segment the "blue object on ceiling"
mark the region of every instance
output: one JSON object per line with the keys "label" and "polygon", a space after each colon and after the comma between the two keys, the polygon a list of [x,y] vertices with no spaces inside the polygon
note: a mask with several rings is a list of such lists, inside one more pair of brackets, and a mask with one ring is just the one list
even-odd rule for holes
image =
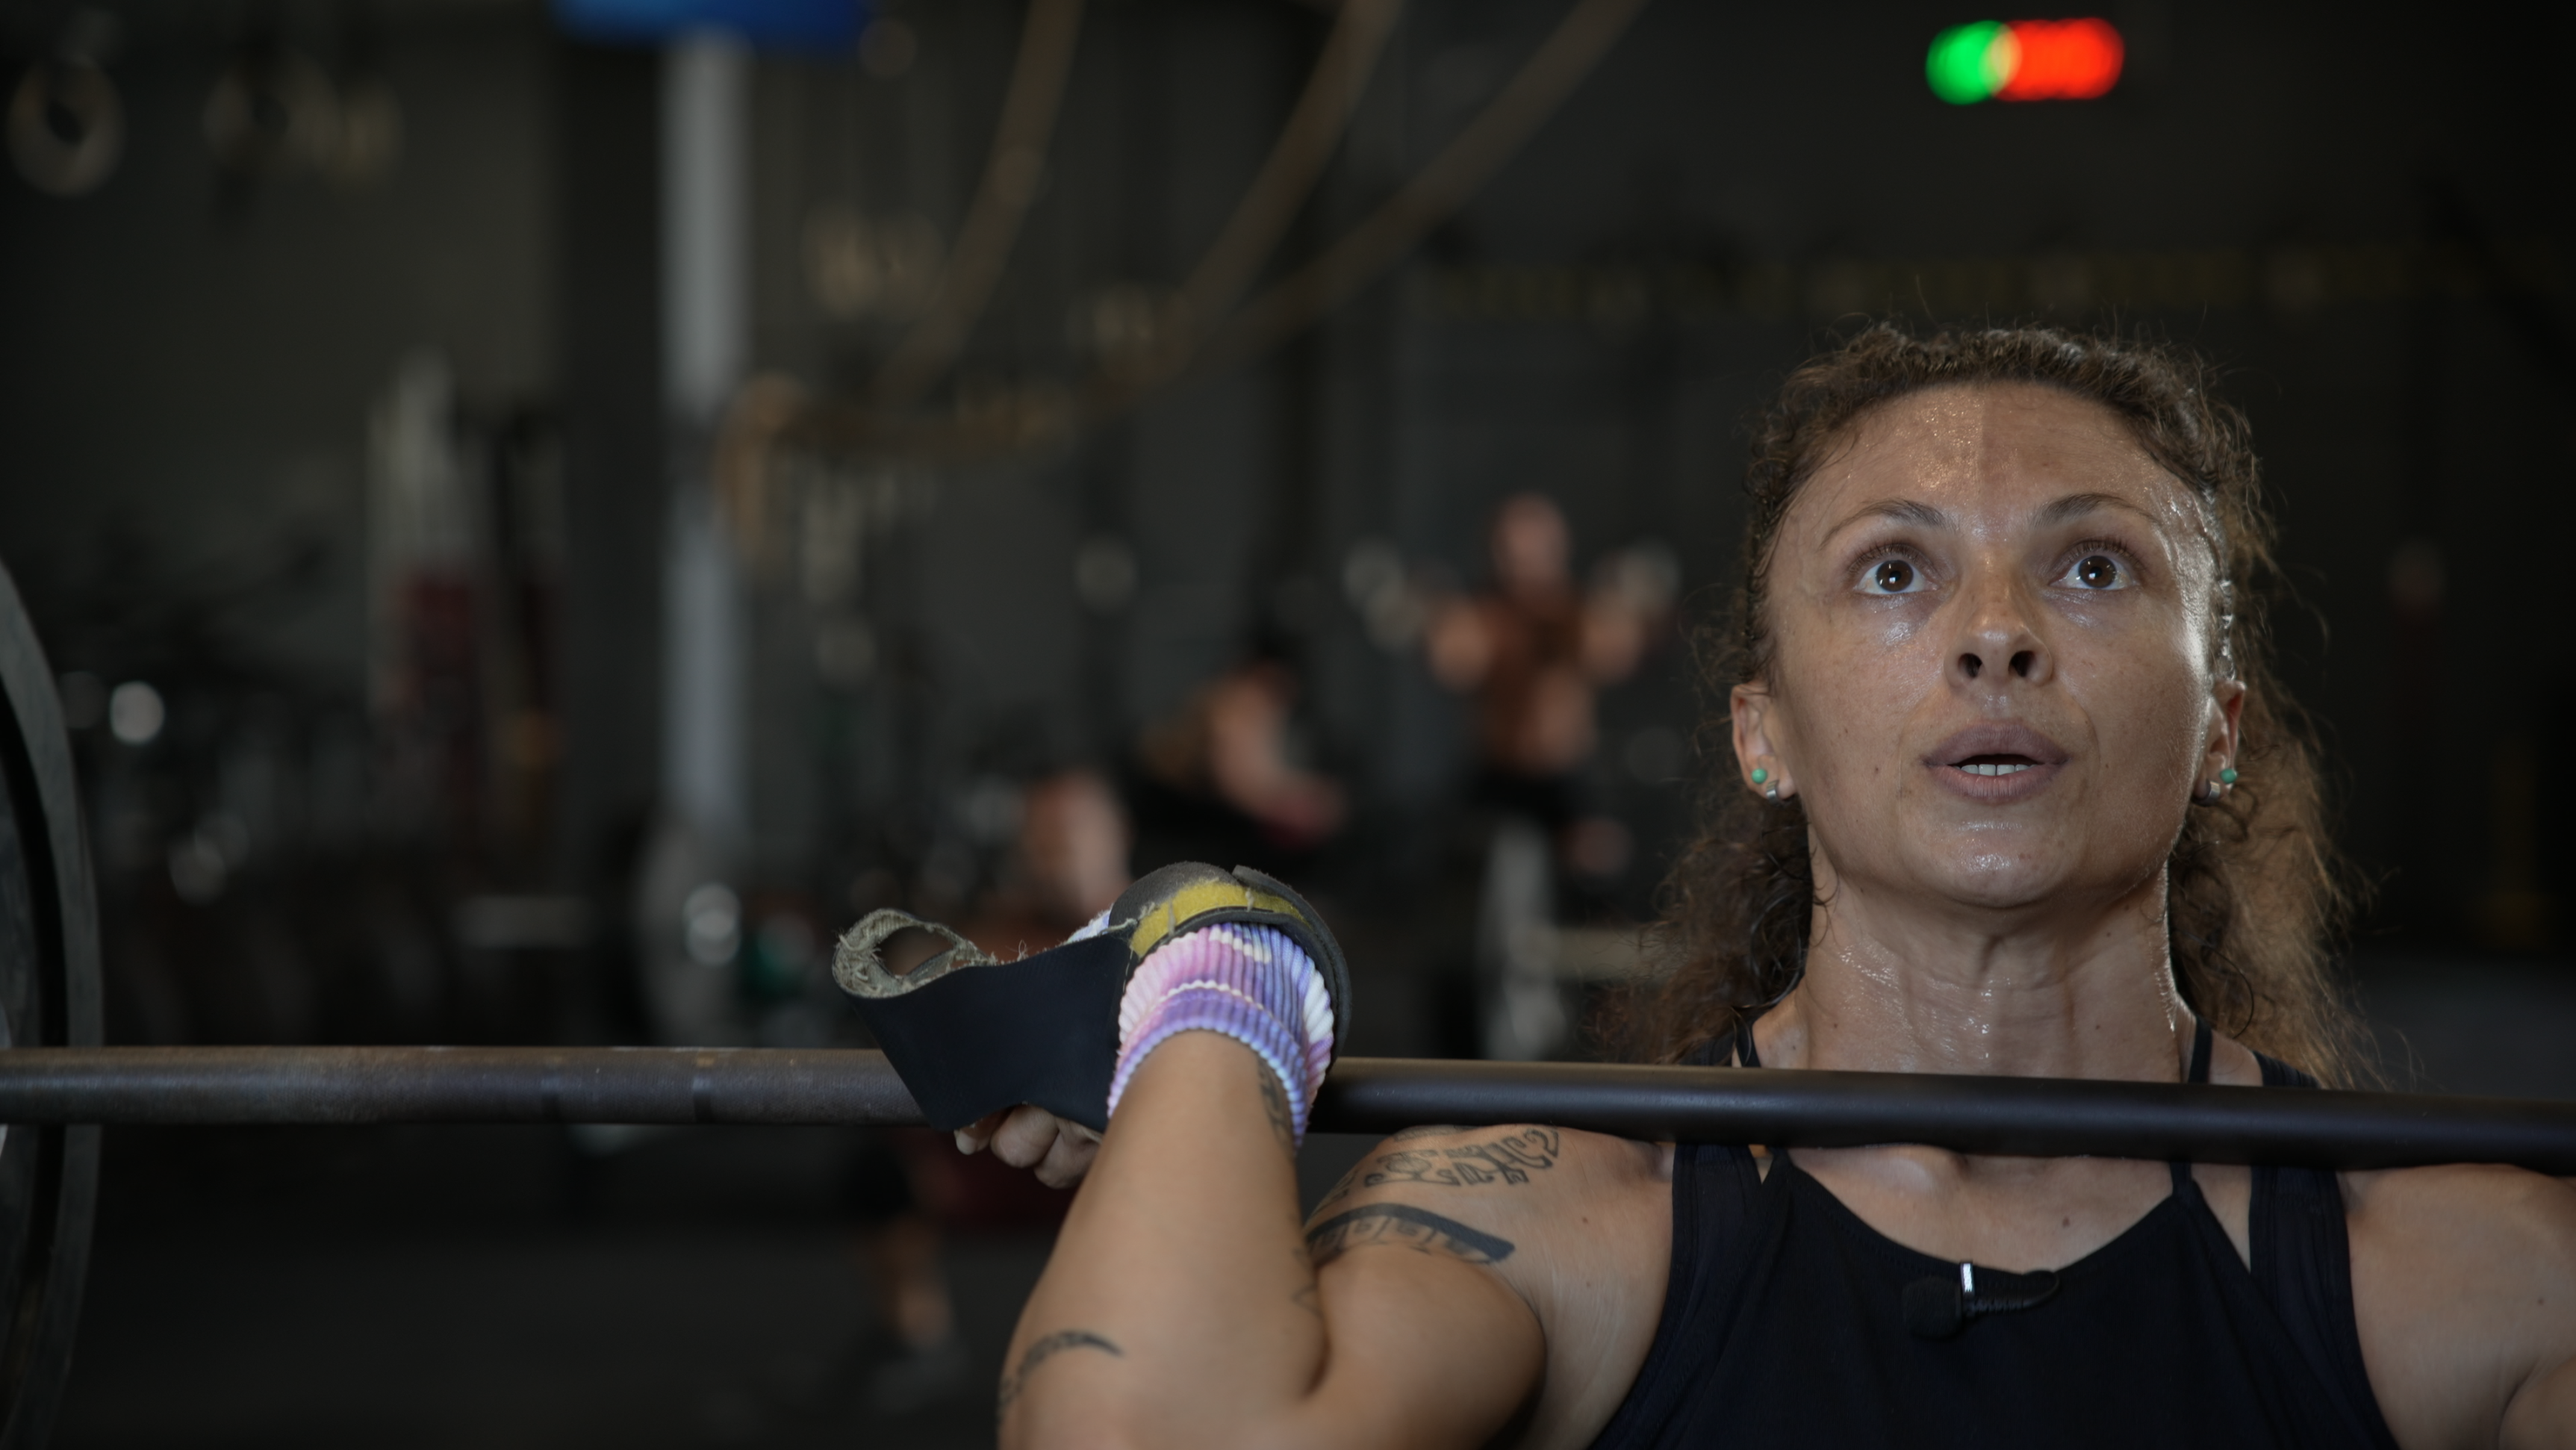
{"label": "blue object on ceiling", "polygon": [[867,0],[551,0],[556,24],[576,38],[613,43],[659,43],[691,32],[718,31],[729,33],[758,48],[846,53],[854,48],[873,7]]}

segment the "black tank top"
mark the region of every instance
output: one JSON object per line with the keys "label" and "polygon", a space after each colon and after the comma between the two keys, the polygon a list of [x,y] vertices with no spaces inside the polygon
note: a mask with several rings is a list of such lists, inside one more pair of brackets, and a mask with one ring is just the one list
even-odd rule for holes
{"label": "black tank top", "polygon": [[[1781,1152],[1766,1179],[1744,1147],[1682,1144],[1675,1153],[1672,1269],[1657,1337],[1636,1383],[1595,1446],[1615,1450],[1766,1450],[1770,1447],[2195,1447],[2396,1447],[2365,1375],[2352,1305],[2343,1206],[2333,1172],[2260,1166],[2252,1171],[2249,1271],[2183,1164],[2172,1165],[2173,1193],[2109,1244],[2053,1275],[2009,1275],[1971,1265],[1967,1317],[1945,1338],[1941,1315],[1908,1314],[1907,1290],[1941,1301],[1963,1267],[1909,1250],[1874,1230]],[[2313,1087],[2296,1069],[2262,1058],[2266,1087]],[[2199,1026],[2189,1080],[2207,1082],[2210,1029]],[[1749,1023],[1734,1041],[1737,1061],[1757,1067]]]}

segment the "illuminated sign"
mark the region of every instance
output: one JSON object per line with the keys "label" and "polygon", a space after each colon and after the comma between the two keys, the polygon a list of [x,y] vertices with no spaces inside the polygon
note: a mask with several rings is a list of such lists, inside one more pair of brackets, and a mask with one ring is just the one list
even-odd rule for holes
{"label": "illuminated sign", "polygon": [[853,51],[873,7],[872,0],[552,0],[551,7],[559,27],[581,39],[614,43],[658,43],[698,31],[725,31],[759,48],[829,53]]}
{"label": "illuminated sign", "polygon": [[2121,76],[2124,48],[2117,30],[2105,20],[2091,18],[2053,21],[1975,22],[1944,30],[1933,39],[1925,67],[1931,90],[1945,101],[1962,105],[1985,101],[2091,100],[2108,92]]}

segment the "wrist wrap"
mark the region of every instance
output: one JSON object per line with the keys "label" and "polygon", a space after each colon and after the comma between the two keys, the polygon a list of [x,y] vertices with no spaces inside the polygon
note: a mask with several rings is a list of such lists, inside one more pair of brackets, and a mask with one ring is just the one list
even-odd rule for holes
{"label": "wrist wrap", "polygon": [[1294,1138],[1301,1143],[1314,1092],[1330,1062],[1334,1043],[1334,1004],[1322,976],[1308,955],[1278,930],[1227,923],[1195,932],[1155,948],[1130,979],[1119,1010],[1121,1047],[1107,1102],[1112,1116],[1132,1076],[1147,1055],[1174,1035],[1198,1029],[1217,1032],[1250,1046],[1279,1080],[1288,1105]]}
{"label": "wrist wrap", "polygon": [[[1349,970],[1322,916],[1291,889],[1257,871],[1184,863],[1161,868],[1134,883],[1111,908],[1064,945],[1010,962],[997,961],[945,927],[890,910],[873,912],[845,935],[835,951],[834,972],[929,1123],[951,1130],[1022,1103],[1094,1129],[1106,1128],[1112,1091],[1156,1040],[1195,1026],[1224,1031],[1253,1046],[1273,1066],[1290,1098],[1299,1132],[1335,1042],[1349,1035]],[[889,972],[882,958],[887,942],[914,930],[934,933],[944,945],[904,974]],[[1223,932],[1226,946],[1175,950]],[[1155,966],[1147,988],[1130,991],[1149,959]],[[1216,998],[1240,992],[1238,1008],[1218,1008]]]}

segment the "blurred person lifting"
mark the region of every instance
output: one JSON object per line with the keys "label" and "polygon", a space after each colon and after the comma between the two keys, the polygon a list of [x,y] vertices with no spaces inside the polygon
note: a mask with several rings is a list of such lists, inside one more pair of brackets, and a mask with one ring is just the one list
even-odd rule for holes
{"label": "blurred person lifting", "polygon": [[1424,635],[1428,665],[1441,685],[1475,696],[1478,766],[1473,798],[1493,810],[1534,821],[1548,833],[1560,863],[1585,877],[1612,876],[1625,866],[1631,847],[1626,829],[1600,810],[1584,774],[1597,749],[1596,694],[1633,674],[1671,605],[1671,582],[1643,555],[1614,558],[1591,590],[1578,589],[1572,570],[1570,532],[1560,508],[1544,495],[1525,493],[1510,497],[1495,511],[1488,534],[1494,587],[1490,593],[1446,599],[1434,607]]}
{"label": "blurred person lifting", "polygon": [[1644,549],[1607,559],[1591,589],[1579,591],[1571,569],[1569,527],[1555,503],[1529,492],[1507,499],[1494,514],[1489,533],[1493,591],[1433,605],[1424,636],[1433,677],[1451,690],[1475,694],[1478,764],[1469,800],[1490,814],[1474,944],[1477,1050],[1488,1059],[1527,1060],[1557,1056],[1573,1038],[1573,1016],[1552,949],[1562,880],[1582,891],[1612,881],[1627,868],[1635,846],[1627,826],[1603,810],[1589,769],[1598,745],[1597,692],[1633,674],[1671,606],[1670,565]]}

